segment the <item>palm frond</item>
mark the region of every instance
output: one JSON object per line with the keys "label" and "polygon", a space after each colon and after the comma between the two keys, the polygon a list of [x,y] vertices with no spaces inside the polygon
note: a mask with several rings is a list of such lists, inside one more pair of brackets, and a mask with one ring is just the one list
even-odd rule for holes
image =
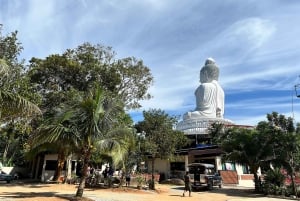
{"label": "palm frond", "polygon": [[19,117],[20,115],[25,116],[40,115],[41,111],[38,106],[22,97],[16,94],[6,91],[0,90],[0,107],[1,117],[2,119],[9,118]]}

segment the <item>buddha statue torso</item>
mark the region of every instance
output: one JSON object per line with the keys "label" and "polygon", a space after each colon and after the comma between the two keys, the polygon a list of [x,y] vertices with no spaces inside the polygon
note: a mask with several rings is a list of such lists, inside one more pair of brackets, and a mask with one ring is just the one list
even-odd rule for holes
{"label": "buddha statue torso", "polygon": [[219,73],[219,69],[214,60],[210,58],[206,60],[205,65],[200,72],[200,81],[201,83],[195,92],[196,102],[196,107],[194,111],[186,113],[184,116],[184,119],[211,118],[223,118],[224,112],[224,92],[218,82]]}

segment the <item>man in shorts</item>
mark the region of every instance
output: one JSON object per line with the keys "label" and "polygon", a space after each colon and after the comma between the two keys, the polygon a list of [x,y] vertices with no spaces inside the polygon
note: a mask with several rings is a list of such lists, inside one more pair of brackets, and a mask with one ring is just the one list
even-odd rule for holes
{"label": "man in shorts", "polygon": [[190,178],[188,170],[184,176],[184,180],[185,186],[184,188],[183,197],[185,196],[185,192],[189,191],[189,195],[191,198],[191,183]]}

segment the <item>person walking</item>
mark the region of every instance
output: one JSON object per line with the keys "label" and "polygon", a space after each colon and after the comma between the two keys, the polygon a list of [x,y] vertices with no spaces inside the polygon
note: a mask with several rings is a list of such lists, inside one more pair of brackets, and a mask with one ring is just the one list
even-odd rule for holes
{"label": "person walking", "polygon": [[185,185],[183,194],[183,198],[185,196],[185,192],[189,191],[187,192],[189,192],[189,197],[191,197],[191,182],[189,174],[188,170],[184,176],[184,181]]}

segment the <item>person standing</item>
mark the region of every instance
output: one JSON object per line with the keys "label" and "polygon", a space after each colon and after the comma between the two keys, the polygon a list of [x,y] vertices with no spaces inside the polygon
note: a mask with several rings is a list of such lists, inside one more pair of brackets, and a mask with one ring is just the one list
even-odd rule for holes
{"label": "person standing", "polygon": [[129,187],[130,186],[130,182],[131,178],[130,172],[129,171],[126,175],[125,179],[126,181],[126,187]]}
{"label": "person standing", "polygon": [[184,181],[185,185],[183,194],[183,198],[185,196],[185,192],[189,191],[187,192],[189,192],[189,196],[191,197],[191,180],[189,174],[188,170],[184,176]]}

